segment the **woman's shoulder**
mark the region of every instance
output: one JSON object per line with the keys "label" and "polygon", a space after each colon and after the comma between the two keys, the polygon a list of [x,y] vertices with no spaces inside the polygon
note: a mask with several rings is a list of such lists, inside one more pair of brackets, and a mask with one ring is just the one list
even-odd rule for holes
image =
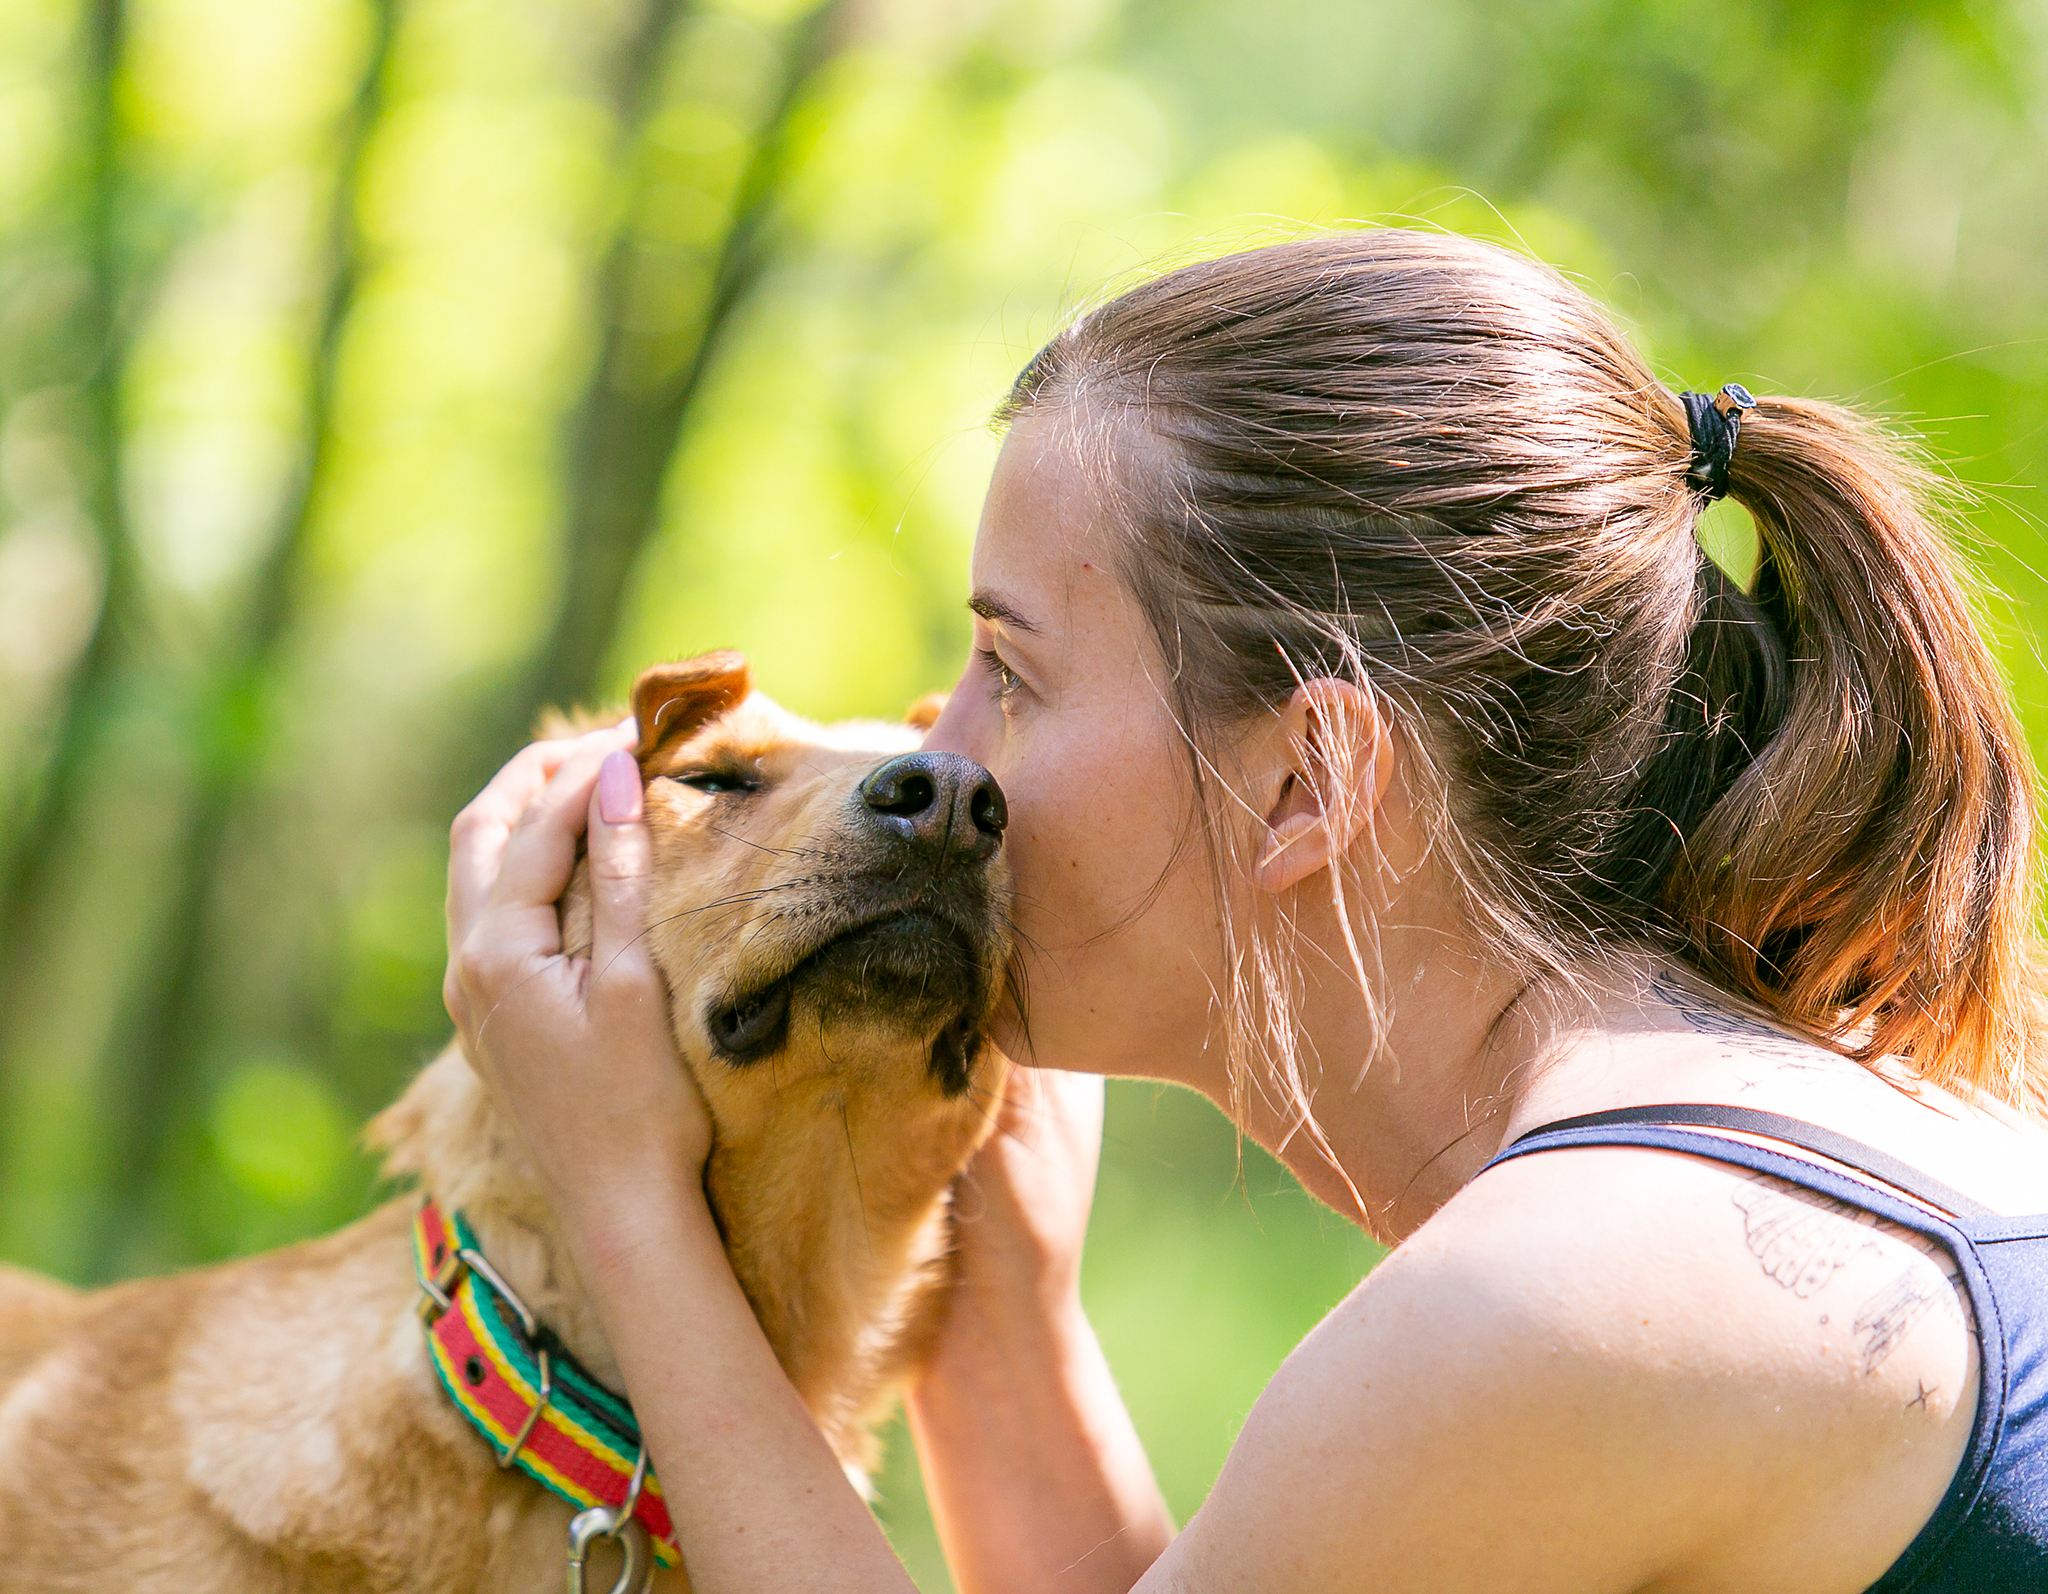
{"label": "woman's shoulder", "polygon": [[1678,972],[1654,971],[1632,986],[1603,993],[1589,1022],[1561,1029],[1556,1050],[1546,1061],[1542,1111],[1523,1101],[1510,1137],[1549,1121],[1596,1108],[1643,1103],[1721,1103],[1778,1114],[1847,1137],[2001,1212],[2048,1212],[2048,1122],[1960,1083],[1952,1090],[1921,1076],[1902,1058],[1856,1059],[1828,1049]]}
{"label": "woman's shoulder", "polygon": [[[1939,1254],[1865,1215],[1782,1183],[1693,1158],[1629,1147],[1532,1156],[1490,1169],[1405,1242],[1297,1349],[1255,1409],[1214,1500],[1230,1499],[1234,1475],[1266,1518],[1354,1495],[1401,1524],[1392,1553],[1436,1556],[1439,1588],[1486,1587],[1491,1563],[1526,1587],[1642,1589],[1701,1576],[1756,1590],[1858,1591],[1878,1578],[1939,1500],[1966,1440],[1975,1396],[1975,1355]],[[1530,1584],[1530,1565],[1557,1568]]]}

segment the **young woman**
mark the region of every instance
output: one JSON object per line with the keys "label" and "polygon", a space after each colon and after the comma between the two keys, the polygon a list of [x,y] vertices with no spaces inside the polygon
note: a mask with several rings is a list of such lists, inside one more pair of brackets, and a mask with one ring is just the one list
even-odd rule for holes
{"label": "young woman", "polygon": [[[1638,1591],[1834,1594],[2048,1590],[2048,1217],[2048,1165],[2032,932],[2032,773],[2007,698],[1915,474],[1869,426],[1813,401],[1669,393],[1586,296],[1538,264],[1455,237],[1383,229],[1260,250],[1174,272],[1083,317],[1034,358],[1016,386],[973,560],[974,654],[929,742],[986,764],[1007,793],[1030,1026],[1000,1038],[1025,1071],[1007,1130],[978,1159],[959,1290],[910,1412],[945,1545],[962,1590]],[[523,753],[458,821],[450,876],[451,1010],[544,1168],[630,1386],[697,1590],[906,1590],[908,1581],[786,1383],[728,1269],[700,1187],[707,1121],[668,1048],[658,976],[631,951],[645,849],[637,772],[615,732]],[[1207,1504],[1176,1534],[1077,1299],[1104,1074],[1172,1079],[1207,1093],[1323,1200],[1396,1248],[1291,1356],[1258,1402]],[[560,956],[553,906],[587,822],[603,978]],[[1701,554],[1698,514],[1725,491],[1755,517],[1763,562],[1747,594]]]}

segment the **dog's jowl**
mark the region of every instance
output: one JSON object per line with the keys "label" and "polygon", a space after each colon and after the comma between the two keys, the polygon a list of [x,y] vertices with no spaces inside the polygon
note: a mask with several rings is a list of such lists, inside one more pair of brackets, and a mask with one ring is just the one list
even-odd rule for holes
{"label": "dog's jowl", "polygon": [[[655,1475],[635,1476],[640,1447],[616,1368],[511,1127],[499,1118],[463,1057],[451,1047],[370,1128],[405,1192],[349,1230],[263,1257],[85,1295],[0,1269],[0,1590],[202,1594],[460,1590],[494,1594],[562,1589],[572,1518],[608,1506],[620,1531],[594,1536],[588,1587],[612,1588],[626,1547],[659,1562],[654,1589],[684,1588]],[[1010,983],[1003,796],[985,770],[953,755],[917,753],[914,728],[868,723],[818,727],[750,691],[742,658],[721,653],[645,672],[634,691],[654,867],[645,932],[667,981],[675,1044],[711,1107],[716,1137],[706,1179],[737,1274],[786,1370],[850,1472],[862,1477],[875,1458],[873,1433],[944,1303],[951,1181],[987,1132],[1005,1064],[981,1038]],[[588,948],[590,902],[581,865],[562,906],[568,949]]]}

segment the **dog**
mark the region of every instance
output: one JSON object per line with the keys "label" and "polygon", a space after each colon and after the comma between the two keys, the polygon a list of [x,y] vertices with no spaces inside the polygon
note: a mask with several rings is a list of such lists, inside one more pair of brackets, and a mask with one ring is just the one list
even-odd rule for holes
{"label": "dog", "polygon": [[[83,1294],[18,1271],[0,1273],[0,1590],[204,1594],[561,1590],[575,1524],[592,1589],[644,1587],[639,1529],[659,1500],[657,1476],[613,1482],[608,1519],[536,1482],[555,1406],[505,1467],[512,1417],[488,1439],[459,1402],[516,1384],[465,1339],[468,1311],[491,1311],[503,1345],[550,1352],[551,1401],[617,1406],[618,1371],[516,1133],[452,1045],[369,1128],[388,1172],[417,1186],[346,1230],[256,1258]],[[668,985],[674,1043],[707,1100],[715,1131],[705,1182],[737,1276],[784,1368],[839,1458],[859,1481],[877,1458],[875,1431],[940,1319],[949,1278],[951,1183],[989,1131],[1007,1062],[981,1037],[1011,985],[1003,798],[991,776],[963,757],[914,751],[935,710],[928,699],[907,726],[808,724],[751,689],[744,658],[724,652],[647,670],[632,694],[653,859],[645,935]],[[587,953],[592,915],[581,862],[561,907],[565,948]],[[687,1588],[673,1548],[657,1538],[656,1590]],[[614,1433],[613,1473],[640,1457]]]}

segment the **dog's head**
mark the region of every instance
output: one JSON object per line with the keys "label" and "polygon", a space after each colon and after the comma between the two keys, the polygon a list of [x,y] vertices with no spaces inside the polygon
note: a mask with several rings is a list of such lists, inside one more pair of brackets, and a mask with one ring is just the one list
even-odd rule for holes
{"label": "dog's head", "polygon": [[[807,723],[751,690],[743,658],[726,652],[647,670],[633,693],[652,860],[643,931],[668,986],[673,1037],[710,1107],[715,1139],[705,1180],[737,1275],[785,1367],[843,1459],[857,1468],[874,1460],[873,1428],[890,1385],[913,1361],[944,1276],[949,1185],[991,1128],[1007,1061],[981,1038],[998,1003],[1009,999],[1009,881],[1003,856],[1004,798],[985,769],[956,756],[916,751],[937,709],[928,699],[905,725]],[[416,1175],[444,1206],[466,1214],[498,1268],[596,1376],[616,1382],[617,1367],[569,1262],[552,1240],[553,1221],[522,1146],[456,1048],[449,1049],[369,1130],[390,1175]],[[579,863],[561,903],[564,949],[577,956],[591,948],[588,868]]]}
{"label": "dog's head", "polygon": [[[981,1036],[1003,991],[1010,951],[1003,795],[987,771],[958,755],[916,752],[917,728],[867,723],[822,728],[752,691],[743,657],[721,652],[645,671],[633,690],[652,859],[645,933],[669,985],[674,1034],[710,1105],[720,1144],[737,1146],[786,1129],[792,1112],[831,1109],[835,1128],[881,1117],[907,1122],[948,1103],[980,1118],[995,1067]],[[565,938],[573,949],[588,945],[588,898],[578,891],[565,906]]]}

